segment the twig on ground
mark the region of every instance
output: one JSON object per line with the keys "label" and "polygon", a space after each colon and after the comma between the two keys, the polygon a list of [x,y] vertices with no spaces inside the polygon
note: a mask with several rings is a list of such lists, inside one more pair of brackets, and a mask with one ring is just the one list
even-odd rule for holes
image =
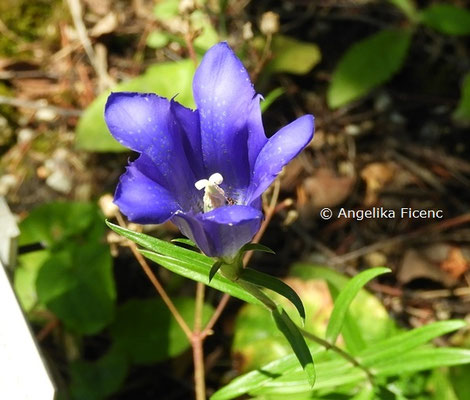
{"label": "twig on ground", "polygon": [[100,92],[114,85],[115,83],[113,79],[108,74],[106,64],[103,62],[102,57],[98,57],[93,48],[90,40],[88,36],[86,28],[82,18],[82,9],[80,0],[67,0],[71,15],[80,41],[97,75],[99,83],[98,86]]}
{"label": "twig on ground", "polygon": [[40,100],[35,101],[16,98],[0,95],[0,104],[10,105],[10,106],[27,108],[35,110],[48,110],[52,111],[58,115],[66,117],[78,117],[82,115],[82,110],[64,108],[51,105],[49,105],[46,101]]}
{"label": "twig on ground", "polygon": [[427,226],[420,228],[415,231],[400,235],[371,244],[343,255],[338,255],[331,258],[328,262],[333,265],[340,264],[356,259],[367,254],[392,245],[400,243],[420,237],[425,233],[432,233],[448,229],[452,227],[468,223],[470,223],[470,213],[466,213],[450,219],[449,219]]}

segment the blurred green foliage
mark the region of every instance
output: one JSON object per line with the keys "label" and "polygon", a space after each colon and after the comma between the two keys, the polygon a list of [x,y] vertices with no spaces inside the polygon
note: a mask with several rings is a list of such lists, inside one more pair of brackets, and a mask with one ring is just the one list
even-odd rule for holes
{"label": "blurred green foliage", "polygon": [[[189,348],[189,343],[185,335],[171,314],[164,302],[160,299],[131,299],[118,308],[116,319],[111,326],[111,336],[116,347],[133,362],[139,364],[152,364],[178,355]],[[189,326],[193,326],[195,303],[194,298],[184,297],[174,297],[173,302],[183,318]],[[203,308],[202,324],[207,323],[214,309],[206,303]]]}
{"label": "blurred green foliage", "polygon": [[[177,95],[176,100],[187,107],[194,107],[192,95],[192,78],[194,71],[194,66],[190,59],[177,62],[170,62],[157,64],[152,66],[142,75],[117,85],[112,91],[153,92],[159,95],[170,99]],[[106,152],[104,151],[129,151],[112,137],[107,128],[104,118],[104,110],[106,102],[110,92],[108,91],[99,95],[85,111],[77,126],[77,135],[76,142],[78,147],[85,150]]]}
{"label": "blurred green foliage", "polygon": [[464,78],[462,82],[461,98],[457,107],[453,115],[454,119],[459,122],[466,125],[470,125],[470,73],[467,73]]}
{"label": "blurred green foliage", "polygon": [[[333,109],[346,105],[368,94],[373,89],[389,81],[402,67],[406,58],[414,33],[420,24],[435,30],[445,35],[470,35],[470,11],[450,4],[433,4],[421,10],[417,10],[413,1],[409,0],[388,0],[393,4],[408,18],[408,24],[394,29],[382,30],[352,45],[341,58],[335,69],[328,89],[327,100],[329,107]],[[461,110],[456,114],[460,116]]]}
{"label": "blurred green foliage", "polygon": [[[241,371],[246,372],[289,354],[290,348],[284,338],[277,330],[273,320],[264,310],[254,305],[248,304],[242,307],[235,322],[234,337],[232,347],[232,352],[239,361]],[[295,264],[292,268],[287,282],[294,287],[304,303],[306,310],[305,330],[321,337],[325,336],[327,326],[333,305],[327,288],[336,293],[341,290],[348,281],[346,277],[329,268],[307,264]],[[397,330],[393,321],[388,315],[384,307],[375,297],[362,289],[352,304],[345,325],[348,332],[356,332],[361,338],[356,338],[356,342],[351,343],[349,336],[342,339],[347,340],[346,346],[352,353],[359,348],[353,346],[358,341],[363,344],[372,343],[385,338]],[[280,302],[296,323],[301,326],[301,321],[293,307],[279,296],[275,296],[276,301]]]}
{"label": "blurred green foliage", "polygon": [[367,94],[373,89],[390,79],[403,65],[411,41],[411,33],[406,30],[384,30],[352,45],[342,57],[333,74],[327,95],[328,105],[333,109],[347,104]]}
{"label": "blurred green foliage", "polygon": [[3,0],[0,3],[0,11],[1,19],[6,28],[2,30],[0,37],[0,55],[7,56],[18,56],[18,50],[22,41],[31,42],[40,38],[43,39],[57,33],[54,29],[48,30],[48,26],[54,25],[54,15],[60,9],[59,5],[62,3],[58,0]]}
{"label": "blurred green foliage", "polygon": [[420,22],[427,26],[432,28],[443,34],[457,36],[470,34],[470,11],[466,9],[454,6],[454,5],[442,3],[437,3],[431,5],[420,12]]}

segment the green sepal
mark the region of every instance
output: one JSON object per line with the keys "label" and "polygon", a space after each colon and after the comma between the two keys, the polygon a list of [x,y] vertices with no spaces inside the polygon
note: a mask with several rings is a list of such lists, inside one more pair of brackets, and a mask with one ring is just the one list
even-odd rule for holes
{"label": "green sepal", "polygon": [[248,251],[260,251],[272,254],[276,254],[273,250],[266,246],[258,243],[247,243],[239,250],[240,254],[242,254]]}
{"label": "green sepal", "polygon": [[209,283],[210,283],[212,279],[217,272],[223,264],[224,263],[220,260],[217,260],[212,266],[209,272]]}

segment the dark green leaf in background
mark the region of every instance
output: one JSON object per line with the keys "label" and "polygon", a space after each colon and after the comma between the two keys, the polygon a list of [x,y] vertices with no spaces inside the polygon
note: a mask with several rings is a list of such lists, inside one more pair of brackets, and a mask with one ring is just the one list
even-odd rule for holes
{"label": "dark green leaf in background", "polygon": [[[189,343],[185,335],[165,304],[161,299],[133,299],[118,307],[115,321],[111,327],[111,333],[117,348],[127,354],[134,363],[143,364],[153,363],[177,356],[189,347]],[[195,303],[193,298],[178,297],[173,299],[175,306],[189,326],[193,326]],[[203,315],[202,324],[207,323],[214,309],[206,303],[203,308]]]}
{"label": "dark green leaf in background", "polygon": [[470,73],[467,73],[464,78],[462,82],[461,97],[457,108],[453,114],[453,118],[458,122],[466,125],[470,125]]}
{"label": "dark green leaf in background", "polygon": [[409,30],[383,30],[352,45],[342,57],[333,73],[327,95],[328,107],[335,108],[342,106],[367,94],[373,89],[389,80],[401,67],[406,57],[412,34]]}
{"label": "dark green leaf in background", "polygon": [[96,333],[110,323],[114,316],[116,295],[112,270],[112,261],[108,246],[97,243],[90,243],[74,247],[72,245],[60,252],[52,255],[42,266],[37,276],[36,287],[38,300],[56,315],[70,329],[78,333],[89,334]]}
{"label": "dark green leaf in background", "polygon": [[24,254],[18,257],[18,264],[14,272],[14,287],[15,291],[23,310],[28,313],[35,308],[38,304],[36,285],[37,276],[42,266],[50,256],[50,252],[46,250],[42,250]]}
{"label": "dark green leaf in background", "polygon": [[272,73],[283,72],[299,75],[303,75],[309,72],[316,65],[321,61],[321,54],[317,45],[309,42],[303,42],[287,36],[280,35],[276,35],[273,37],[271,49],[272,53],[272,58],[265,68],[263,72],[268,74]]}
{"label": "dark green leaf in background", "polygon": [[66,244],[69,240],[80,241],[99,241],[103,236],[105,231],[104,220],[97,206],[91,203],[69,202],[53,202],[36,207],[19,225],[21,234],[19,238],[19,245],[25,245],[37,243],[42,243],[48,247],[55,247]]}
{"label": "dark green leaf in background", "polygon": [[89,203],[67,202],[54,202],[37,207],[20,224],[19,245],[41,243],[46,249],[23,254],[19,258],[19,264],[15,271],[14,286],[24,310],[28,312],[41,310],[45,307],[56,314],[68,328],[80,333],[92,333],[100,330],[112,319],[114,312],[115,291],[111,259],[108,246],[102,244],[105,229],[104,218],[96,205]]}
{"label": "dark green leaf in background", "polygon": [[427,26],[432,28],[444,34],[451,35],[470,35],[470,10],[458,7],[451,4],[437,3],[430,6],[421,11],[420,16],[420,22]]}
{"label": "dark green leaf in background", "polygon": [[80,360],[72,361],[70,368],[71,383],[70,388],[71,396],[73,400],[101,400],[118,390],[122,385],[127,375],[128,367],[128,361],[126,355],[118,351],[114,346],[109,352],[99,359],[93,362]]}

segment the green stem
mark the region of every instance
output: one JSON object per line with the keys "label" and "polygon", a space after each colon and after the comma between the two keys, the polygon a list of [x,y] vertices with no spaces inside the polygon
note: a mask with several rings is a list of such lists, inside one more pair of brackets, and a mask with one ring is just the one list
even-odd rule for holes
{"label": "green stem", "polygon": [[204,338],[201,332],[203,308],[204,304],[205,284],[198,282],[197,284],[196,295],[194,321],[194,327],[191,338],[191,342],[193,350],[194,376],[196,400],[206,400],[205,375],[204,361],[203,344]]}
{"label": "green stem", "polygon": [[340,348],[324,339],[321,338],[301,328],[299,328],[303,335],[307,338],[317,343],[326,349],[331,350],[335,352],[356,367],[362,370],[366,373],[367,377],[371,384],[374,384],[374,375],[367,367],[363,365],[356,359],[352,355]]}

